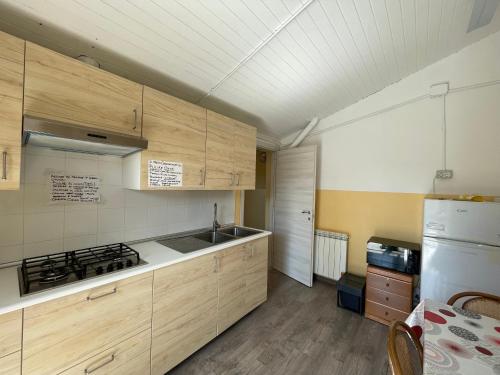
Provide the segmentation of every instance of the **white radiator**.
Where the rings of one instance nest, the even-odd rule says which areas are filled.
[[[320,276],[335,280],[339,280],[342,274],[346,272],[347,264],[347,251],[348,235],[346,234],[320,230],[316,230],[315,233],[314,258],[314,273]]]

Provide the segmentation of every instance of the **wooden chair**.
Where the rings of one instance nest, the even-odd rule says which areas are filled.
[[[411,328],[405,323],[401,321],[394,321],[391,325],[389,330],[387,346],[389,361],[393,375],[421,375],[423,366],[423,349],[419,340]]]
[[[500,320],[500,297],[482,292],[466,291],[454,295],[448,300],[447,304],[453,306],[456,302],[456,301],[462,298],[471,297],[462,303],[462,308],[476,313],[494,318]]]

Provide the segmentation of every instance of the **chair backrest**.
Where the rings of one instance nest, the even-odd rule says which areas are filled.
[[[453,295],[448,301],[448,305],[453,305],[460,299],[467,298],[462,304],[462,308],[476,313],[494,318],[500,320],[500,297],[493,295],[481,292],[468,291]]]
[[[399,321],[394,321],[390,326],[387,345],[389,361],[393,375],[422,375],[423,359],[423,349],[420,342],[411,328],[406,323]]]

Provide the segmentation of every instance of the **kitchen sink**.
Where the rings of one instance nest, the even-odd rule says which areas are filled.
[[[216,232],[211,231],[207,231],[202,233],[193,235],[193,237],[197,239],[215,244],[223,243],[229,241],[233,240],[236,238],[227,235],[218,231]]]
[[[227,234],[233,236],[241,238],[261,233],[260,231],[249,229],[238,227],[228,227],[230,228],[225,228],[219,229],[219,233]]]

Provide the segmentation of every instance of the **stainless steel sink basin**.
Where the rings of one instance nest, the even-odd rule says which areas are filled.
[[[223,233],[219,232],[207,231],[209,232],[205,232],[198,234],[193,235],[193,237],[197,239],[215,244],[223,243],[229,241],[234,240],[234,238]]]
[[[225,228],[219,229],[219,233],[222,233],[241,238],[253,235],[260,233],[260,231],[254,230],[238,227],[228,227],[230,228]]]

